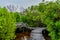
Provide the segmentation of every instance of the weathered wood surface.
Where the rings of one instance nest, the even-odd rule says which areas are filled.
[[[30,35],[30,40],[45,40],[42,34],[42,31],[46,28],[42,27],[44,28],[39,28],[32,30],[32,31]]]

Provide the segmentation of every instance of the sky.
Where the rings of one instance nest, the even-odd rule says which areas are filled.
[[[9,5],[14,5],[26,8],[32,5],[36,5],[40,3],[42,1],[40,0],[0,0],[0,6],[3,6],[1,7]]]

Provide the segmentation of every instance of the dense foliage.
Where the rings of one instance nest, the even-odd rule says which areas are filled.
[[[33,6],[28,8],[28,9],[25,10],[24,15],[21,16],[20,20],[21,19],[21,22],[27,23],[29,26],[32,26],[32,27],[38,27],[41,26],[42,23],[42,27],[43,25],[45,26],[46,25],[46,28],[49,31],[49,35],[51,37],[51,40],[60,40],[60,5],[58,0],[56,2],[47,2],[47,3],[42,2],[42,3],[39,4],[39,6]],[[44,24],[46,24],[44,25]]]
[[[10,40],[14,39],[15,35],[16,24],[14,23],[16,23],[15,20],[14,13],[12,12],[8,12],[8,10],[4,7],[5,8],[0,8],[0,40]]]
[[[42,23],[44,23],[47,27],[48,32],[49,30],[49,36],[51,36],[51,40],[60,40],[60,4],[56,2],[50,2],[46,4],[45,3],[41,3],[39,6],[38,10],[39,10],[41,17],[40,15]]]
[[[21,21],[21,17],[22,15],[20,13],[16,12],[15,11],[14,15],[16,19],[16,22],[20,22]]]
[[[23,12],[24,13],[15,13],[16,21],[17,22],[22,22],[27,24],[28,26],[33,27],[40,27],[45,26],[42,22],[41,24],[40,16],[40,12],[37,10],[38,6],[33,6],[31,7],[30,7]]]

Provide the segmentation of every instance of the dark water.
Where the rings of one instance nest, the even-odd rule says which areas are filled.
[[[30,40],[30,33],[29,32],[25,32],[23,33],[17,33],[16,36],[15,40]]]

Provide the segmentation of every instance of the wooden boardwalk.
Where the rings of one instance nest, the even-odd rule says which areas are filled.
[[[24,30],[26,30],[26,29],[24,29],[24,28],[30,29],[31,30],[31,32],[28,31],[29,34],[26,35],[30,35],[28,36],[29,38],[28,40],[46,40],[44,38],[47,37],[45,36],[45,37],[43,36],[42,31],[46,29],[45,27],[29,27],[29,26],[26,26],[26,24],[23,23],[17,23],[17,26],[16,26],[17,28],[23,28],[22,32],[23,31],[22,35],[20,35],[20,38],[21,38],[21,36],[23,36],[25,38],[26,34],[24,33]],[[25,40],[27,40],[26,38]],[[17,34],[17,35],[19,35]],[[20,33],[21,34],[21,33]]]

